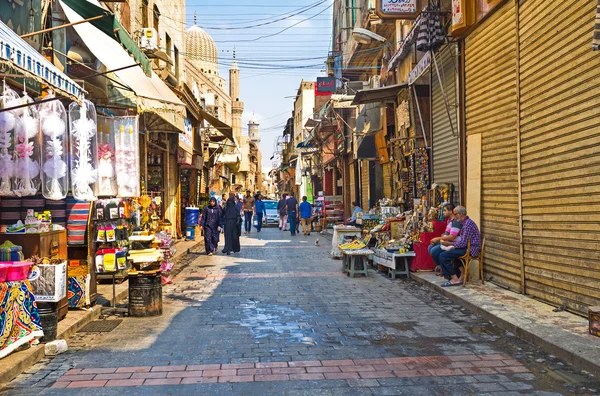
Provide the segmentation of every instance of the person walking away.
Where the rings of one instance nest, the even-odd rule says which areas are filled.
[[[292,236],[296,236],[296,225],[298,214],[298,202],[295,196],[294,192],[291,192],[289,197],[286,202],[287,214],[290,224],[290,231]]]
[[[256,203],[255,204],[255,212],[257,224],[256,226],[257,232],[260,232],[262,228],[263,217],[266,217],[266,208],[264,203],[262,200],[262,195],[258,194]]]
[[[243,198],[243,202],[244,222],[245,234],[250,234],[252,226],[252,219],[254,211],[255,204],[255,200],[252,196],[250,191],[248,190],[245,197]]]
[[[286,231],[287,219],[287,208],[286,204],[287,200],[287,194],[284,193],[278,203],[277,208],[279,214],[280,220],[279,229],[283,231]]]
[[[300,203],[299,208],[301,222],[304,235],[310,235],[311,227],[312,205],[307,201],[307,197],[303,195],[302,199],[302,203]]]
[[[242,231],[242,222],[244,214],[243,213],[243,205],[242,198],[237,194],[235,194],[235,197],[236,207],[240,216],[240,220],[239,220],[237,225],[238,229],[238,234],[241,235]]]
[[[223,224],[222,209],[217,205],[217,201],[215,197],[210,197],[209,204],[204,207],[200,224],[201,229],[204,231],[205,249],[207,255],[212,256],[214,252],[218,250],[219,237]]]
[[[223,252],[229,256],[232,252],[236,253],[240,251],[240,227],[239,222],[241,219],[240,212],[237,205],[234,193],[230,193],[228,200],[226,201],[226,205],[224,213],[225,235],[225,246]]]

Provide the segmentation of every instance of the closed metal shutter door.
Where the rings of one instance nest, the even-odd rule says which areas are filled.
[[[368,160],[361,160],[361,207],[365,210],[369,210],[367,208],[370,196],[369,185],[369,165],[370,165]]]
[[[479,26],[466,38],[465,67],[466,114],[466,131],[468,135],[481,134],[482,149],[481,158],[481,222],[479,226],[486,240],[486,252],[484,260],[484,270],[487,276],[492,276],[494,281],[516,290],[521,290],[520,240],[517,157],[516,44],[516,17],[514,2],[509,2]]]
[[[441,84],[434,64],[432,62],[432,119],[433,143],[432,147],[433,167],[433,182],[439,184],[453,184],[455,188],[454,202],[458,202],[459,182],[459,149],[457,113],[457,69],[456,44],[448,44],[436,57],[442,84]],[[442,87],[448,101],[450,116],[450,120],[442,91]]]
[[[547,301],[587,314],[587,305],[600,305],[600,270],[598,241],[600,237],[600,82],[598,76],[600,53],[591,51],[591,40],[597,3],[587,0],[571,0],[559,2],[553,0],[525,1],[519,10],[520,36],[520,94],[522,195],[525,275],[526,292]]]
[[[383,169],[383,190],[384,198],[388,198],[388,199],[392,197],[392,186],[391,167],[391,163],[389,162],[387,163],[382,165]]]

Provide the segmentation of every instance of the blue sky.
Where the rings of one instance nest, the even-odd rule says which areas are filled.
[[[270,158],[273,153],[275,139],[282,134],[286,121],[291,115],[295,94],[302,79],[313,81],[319,76],[324,76],[325,61],[331,46],[332,0],[300,0],[296,2],[285,0],[187,0],[187,28],[193,24],[194,11],[197,16],[197,24],[205,29],[214,39],[219,51],[220,74],[227,79],[234,47],[241,72],[241,99],[245,104],[243,122],[245,135],[248,121],[254,116],[260,124],[261,146],[263,157],[263,167],[272,167]],[[269,25],[249,28],[249,26],[265,23]],[[254,40],[265,35],[275,36]],[[279,33],[284,28],[290,29]]]

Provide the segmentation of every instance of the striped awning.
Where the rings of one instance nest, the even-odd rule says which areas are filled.
[[[0,20],[0,63],[12,69],[27,78],[31,78],[43,84],[47,84],[53,88],[56,92],[67,96],[73,99],[79,100],[84,90],[76,83],[45,58],[17,34],[4,23]]]

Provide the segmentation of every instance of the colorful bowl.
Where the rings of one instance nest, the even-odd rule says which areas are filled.
[[[11,265],[5,264],[0,264],[0,283],[6,281],[8,270],[10,266]]]

